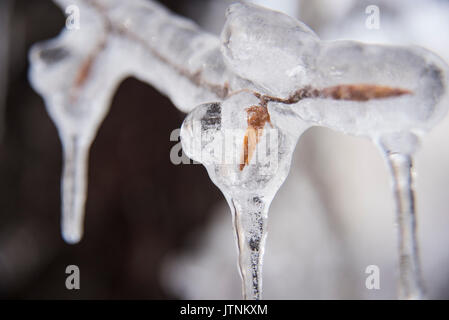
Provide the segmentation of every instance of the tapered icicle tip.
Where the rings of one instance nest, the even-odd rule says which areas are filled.
[[[80,137],[72,136],[68,139],[62,139],[63,143],[64,157],[64,167],[61,185],[62,199],[62,218],[61,222],[62,236],[67,243],[71,244],[75,244],[79,242],[83,235],[84,213],[84,207],[86,199],[87,187],[87,164],[89,144],[83,143]]]
[[[413,183],[413,156],[419,144],[419,140],[417,136],[409,132],[401,132],[399,133],[389,134],[381,137],[379,145],[387,161],[390,170],[396,207],[396,217],[398,229],[398,253],[399,259],[398,266],[399,270],[398,293],[399,299],[415,300],[423,298],[424,287],[420,264],[416,214],[415,197]]]
[[[238,253],[238,264],[239,270],[242,280],[242,295],[245,300],[258,300],[262,299],[262,275],[263,257],[265,249],[267,217],[269,203],[266,203],[264,197],[254,194],[236,198],[226,197],[233,213],[233,221]]]
[[[67,218],[65,214],[63,214],[63,218],[61,229],[62,227],[62,236],[65,242],[69,244],[75,244],[79,243],[83,235],[83,224],[82,219],[78,219],[78,221],[73,221],[68,218]]]

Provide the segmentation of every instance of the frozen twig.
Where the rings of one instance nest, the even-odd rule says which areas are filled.
[[[293,151],[302,133],[311,126],[323,126],[346,133],[367,137],[375,141],[397,134],[419,135],[433,127],[447,113],[448,89],[448,67],[436,56],[423,48],[371,45],[348,41],[321,41],[310,28],[299,21],[283,14],[250,4],[238,3],[229,7],[221,40],[199,29],[194,23],[173,14],[151,1],[139,0],[122,1],[79,0],[80,30],[64,30],[56,39],[34,46],[30,53],[31,68],[30,79],[35,89],[44,97],[48,111],[57,125],[66,153],[63,187],[63,234],[68,242],[78,242],[81,237],[83,206],[85,200],[88,150],[99,126],[107,112],[113,92],[123,78],[132,75],[150,84],[169,97],[180,110],[190,113],[184,122],[181,132],[184,151],[191,157],[204,163],[213,182],[223,191],[229,203],[240,208],[233,211],[241,265],[253,269],[242,271],[246,296],[257,299],[261,297],[261,271],[267,214],[270,203],[288,174]],[[242,135],[232,145],[241,152],[241,161],[237,165],[219,162],[218,153],[211,152],[227,129],[242,129]],[[269,145],[267,154],[272,157],[256,162],[264,146]],[[252,225],[248,221],[257,216],[263,217],[263,224]],[[57,0],[62,9],[70,3],[65,0]],[[259,240],[257,247],[252,245],[256,234]]]
[[[34,88],[44,97],[48,111],[57,127],[66,153],[62,185],[63,213],[62,229],[64,237],[70,243],[77,243],[82,237],[82,225],[87,188],[86,184],[88,151],[100,124],[108,111],[111,99],[119,83],[126,77],[132,75],[149,83],[170,97],[175,105],[183,111],[188,111],[201,102],[222,99],[227,95],[231,87],[246,82],[228,73],[222,59],[217,38],[202,31],[193,23],[183,18],[173,15],[160,6],[150,1],[139,0],[127,1],[90,1],[86,0],[77,2],[80,13],[80,30],[65,30],[55,39],[34,45],[30,52],[30,79]],[[64,9],[72,2],[62,0],[57,3]],[[70,150],[77,150],[79,154],[71,156]],[[84,173],[78,172],[78,168],[83,168]]]

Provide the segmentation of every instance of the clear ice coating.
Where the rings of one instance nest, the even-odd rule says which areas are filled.
[[[253,82],[263,93],[287,100],[300,90],[306,88],[318,91],[310,96],[283,103],[287,109],[293,110],[306,122],[354,135],[373,137],[387,132],[410,131],[420,134],[430,129],[446,114],[449,101],[447,92],[448,74],[446,63],[433,53],[420,47],[408,46],[409,47],[366,44],[353,41],[322,41],[306,26],[300,22],[281,13],[268,10],[252,4],[237,3],[230,6],[227,13],[227,18],[222,34],[222,50],[225,63],[238,75]]]
[[[101,123],[108,111],[111,99],[117,87],[124,78],[131,75],[151,84],[168,96],[181,111],[188,111],[201,102],[222,99],[231,88],[237,88],[246,82],[228,72],[222,59],[217,38],[200,30],[195,24],[184,18],[175,16],[154,2],[142,0],[122,1],[78,1],[76,5],[79,11],[79,29],[64,29],[57,38],[34,45],[29,54],[30,65],[29,78],[33,88],[43,96],[48,112],[56,125],[62,142],[64,154],[64,166],[61,186],[62,196],[62,235],[68,243],[77,243],[82,238],[84,210],[87,188],[87,173],[88,151]],[[57,0],[57,4],[64,10],[74,3],[64,0]]]
[[[419,143],[417,136],[412,133],[395,134],[385,135],[378,141],[378,145],[386,160],[391,174],[393,185],[393,189],[396,202],[397,221],[399,237],[398,245],[399,255],[399,278],[398,295],[400,299],[420,299],[423,295],[423,282],[420,265],[418,244],[416,231],[417,227],[415,208],[415,197],[413,185],[413,154]]]
[[[390,168],[395,194],[399,232],[399,249],[400,263],[399,298],[419,298],[423,295],[418,255],[412,174],[413,154],[418,144],[418,136],[430,129],[448,112],[448,67],[440,58],[423,48],[375,45],[371,45],[350,41],[322,41],[305,25],[285,15],[250,4],[236,3],[228,9],[226,22],[221,36],[223,57],[227,66],[239,76],[255,84],[253,89],[230,97],[222,103],[205,104],[194,109],[184,122],[181,132],[183,147],[188,156],[204,164],[212,180],[223,192],[231,208],[239,252],[239,266],[243,281],[244,298],[261,298],[261,267],[268,206],[287,175],[293,151],[300,136],[309,126],[322,126],[349,134],[368,137],[379,146]],[[278,149],[271,147],[271,151],[278,154],[279,166],[266,175],[267,166],[257,160],[260,153],[267,151],[259,148],[268,135],[270,126],[278,132]],[[230,164],[223,155],[223,139],[235,141],[224,132],[229,129],[238,130],[240,137],[233,145],[233,150],[241,150],[240,165]]]
[[[121,67],[109,68],[110,64],[117,59],[117,51],[113,49],[119,45],[112,39],[106,39],[106,32],[105,27],[96,13],[79,3],[82,12],[80,24],[91,31],[85,34],[74,31],[65,31],[56,39],[34,45],[29,54],[31,65],[29,75],[30,81],[36,91],[40,93],[45,99],[47,110],[56,125],[62,142],[64,155],[64,166],[61,186],[62,196],[62,233],[65,240],[69,243],[76,243],[81,239],[83,231],[84,207],[86,196],[86,188],[88,151],[98,128],[108,109],[114,91],[124,76],[124,71]]]
[[[100,124],[107,112],[114,91],[123,78],[132,75],[152,85],[170,98],[179,110],[190,112],[181,129],[182,147],[188,156],[204,164],[212,180],[222,191],[231,208],[239,254],[239,268],[243,281],[244,298],[260,299],[262,294],[262,264],[269,206],[277,191],[287,177],[294,149],[301,134],[311,126],[322,126],[349,134],[367,137],[377,144],[384,155],[391,172],[396,201],[399,230],[400,275],[399,286],[400,298],[419,298],[422,294],[418,254],[412,173],[414,151],[419,143],[419,136],[433,127],[448,112],[448,67],[440,58],[423,48],[371,45],[351,41],[321,41],[313,31],[301,22],[286,15],[251,4],[237,3],[229,7],[221,40],[201,30],[187,19],[176,16],[152,1],[86,0],[76,2],[81,14],[80,30],[65,30],[55,39],[34,45],[30,52],[30,80],[35,90],[44,97],[47,109],[58,129],[64,152],[64,166],[62,182],[62,228],[65,241],[72,243],[79,241],[82,235],[86,188],[88,151]],[[72,1],[58,0],[64,10]]]
[[[448,73],[446,64],[439,58],[425,49],[414,47],[404,47],[369,45],[347,41],[324,42],[317,57],[317,72],[312,83],[321,88],[343,84],[365,83],[402,90],[406,93],[399,96],[381,99],[371,99],[363,101],[347,101],[335,99],[310,99],[298,102],[294,107],[298,113],[320,125],[350,134],[368,137],[377,145],[385,159],[391,175],[396,208],[396,217],[398,229],[399,275],[398,296],[402,299],[418,299],[423,297],[423,282],[420,270],[419,251],[416,230],[415,196],[413,186],[413,155],[419,144],[419,137],[440,121],[447,112],[448,102],[447,86],[448,82]]]
[[[324,88],[343,85],[360,84],[366,84],[378,86],[379,90],[390,88],[404,91],[403,95],[386,98],[370,99],[354,99],[360,101],[348,101],[344,99],[307,99],[299,102],[292,107],[303,117],[320,125],[350,134],[373,137],[387,133],[402,131],[412,131],[420,134],[432,128],[447,113],[448,100],[447,89],[448,77],[447,66],[439,57],[420,47],[408,47],[377,45],[370,45],[352,41],[322,42],[316,61],[316,71],[310,80],[313,87]]]
[[[235,3],[230,6],[226,13],[226,21],[221,36],[221,48],[225,62],[236,74],[257,84],[269,93],[279,96],[287,95],[299,88],[307,85],[313,71],[314,56],[318,50],[319,38],[310,28],[303,23],[282,13],[266,9],[253,4],[245,3]]]
[[[250,299],[260,299],[262,292],[262,262],[266,235],[267,213],[272,200],[288,174],[294,149],[299,137],[308,127],[294,113],[283,110],[272,113],[272,117],[256,128],[247,129],[253,115],[250,110],[260,104],[260,99],[250,92],[243,91],[230,96],[225,101],[200,105],[191,112],[184,121],[181,130],[181,137],[184,152],[191,158],[204,164],[211,179],[222,191],[231,209],[239,256],[239,268],[243,281],[243,297]],[[253,156],[245,162],[245,149],[248,155],[253,151]]]

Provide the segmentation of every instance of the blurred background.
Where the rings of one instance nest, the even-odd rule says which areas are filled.
[[[202,165],[175,165],[170,162],[170,149],[177,143],[169,140],[172,130],[180,127],[185,116],[152,87],[133,78],[126,79],[117,90],[110,110],[91,149],[84,238],[77,246],[64,243],[60,234],[60,201],[61,147],[56,129],[47,114],[41,97],[32,90],[27,79],[28,62],[27,53],[33,43],[55,37],[65,25],[64,13],[50,0],[1,0],[0,8],[0,299],[241,299],[241,293],[230,214],[222,195],[212,183]],[[369,141],[318,128],[311,128],[297,146],[290,174],[271,206],[264,269],[264,299],[392,299],[396,298],[397,246],[394,206],[387,168],[380,154]],[[323,39],[353,39],[370,42],[420,45],[432,50],[449,62],[449,0],[374,0],[368,1],[344,0],[254,1],[305,21]],[[449,298],[449,116],[424,138],[416,159],[418,228],[423,272],[428,298]],[[182,2],[167,0],[161,2],[175,12],[191,18],[208,31],[218,35],[223,25],[225,9],[233,0],[194,0]],[[67,290],[65,268],[72,264],[77,265],[81,273],[81,290]],[[380,290],[369,290],[365,288],[366,266],[375,264],[380,267]],[[379,7],[379,28],[367,28],[368,5]]]

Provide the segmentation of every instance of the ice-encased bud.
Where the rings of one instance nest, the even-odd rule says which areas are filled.
[[[283,114],[285,111],[281,109],[279,115],[275,112],[270,112],[270,121],[266,122],[262,130],[258,131],[260,135],[256,144],[252,138],[248,123],[248,108],[259,105],[260,101],[251,93],[243,92],[232,96],[221,103],[210,103],[197,106],[184,120],[181,130],[181,138],[183,149],[187,156],[203,164],[206,168],[212,180],[222,191],[226,195],[232,197],[245,192],[259,193],[271,199],[284,181],[289,171],[291,159],[298,138],[307,126],[299,120],[293,112],[289,114],[291,123],[296,118],[296,127],[292,129],[292,124],[288,122]],[[244,162],[245,137],[247,137],[248,153],[255,147],[247,165]]]
[[[368,84],[374,86],[378,86],[378,95],[383,90],[394,90],[401,91],[401,95],[386,97],[376,97],[366,100],[358,100],[356,96],[352,101],[330,97],[315,99],[305,99],[294,105],[293,109],[307,121],[339,131],[355,135],[374,136],[392,132],[405,131],[414,131],[419,132],[428,130],[444,117],[449,105],[447,88],[449,77],[448,67],[444,61],[426,49],[412,46],[407,47],[365,44],[351,41],[334,41],[330,42],[321,42],[320,53],[316,60],[316,71],[312,83],[314,87],[322,89],[336,86]]]
[[[235,73],[259,86],[261,92],[280,98],[291,96],[294,92],[307,86],[319,90],[341,87],[342,92],[352,89],[359,90],[361,85],[379,95],[371,99],[358,99],[357,94],[351,99],[334,98],[330,96],[317,97],[303,99],[294,105],[284,107],[293,109],[308,123],[327,127],[350,134],[372,136],[390,132],[407,131],[427,131],[446,114],[448,102],[447,86],[448,80],[448,67],[439,57],[427,50],[419,47],[392,46],[368,44],[352,41],[321,41],[309,28],[299,21],[284,14],[266,9],[253,4],[237,3],[229,6],[226,22],[221,37],[224,61]],[[382,96],[382,90],[399,93]]]
[[[236,74],[259,85],[271,94],[282,96],[287,95],[295,89],[307,84],[317,50],[319,39],[311,29],[298,20],[279,12],[273,11],[250,3],[235,3],[230,6],[226,14],[226,21],[221,35],[222,47],[221,47],[225,62]]]
[[[239,267],[243,285],[243,298],[248,299],[260,299],[262,295],[262,265],[266,234],[266,229],[269,205],[288,174],[294,149],[301,133],[305,131],[308,126],[299,119],[293,112],[284,110],[275,105],[267,109],[253,93],[242,92],[231,96],[222,102],[202,104],[194,109],[184,120],[181,130],[181,139],[184,152],[191,158],[203,164],[206,168],[211,179],[223,193],[231,209],[239,257]]]

